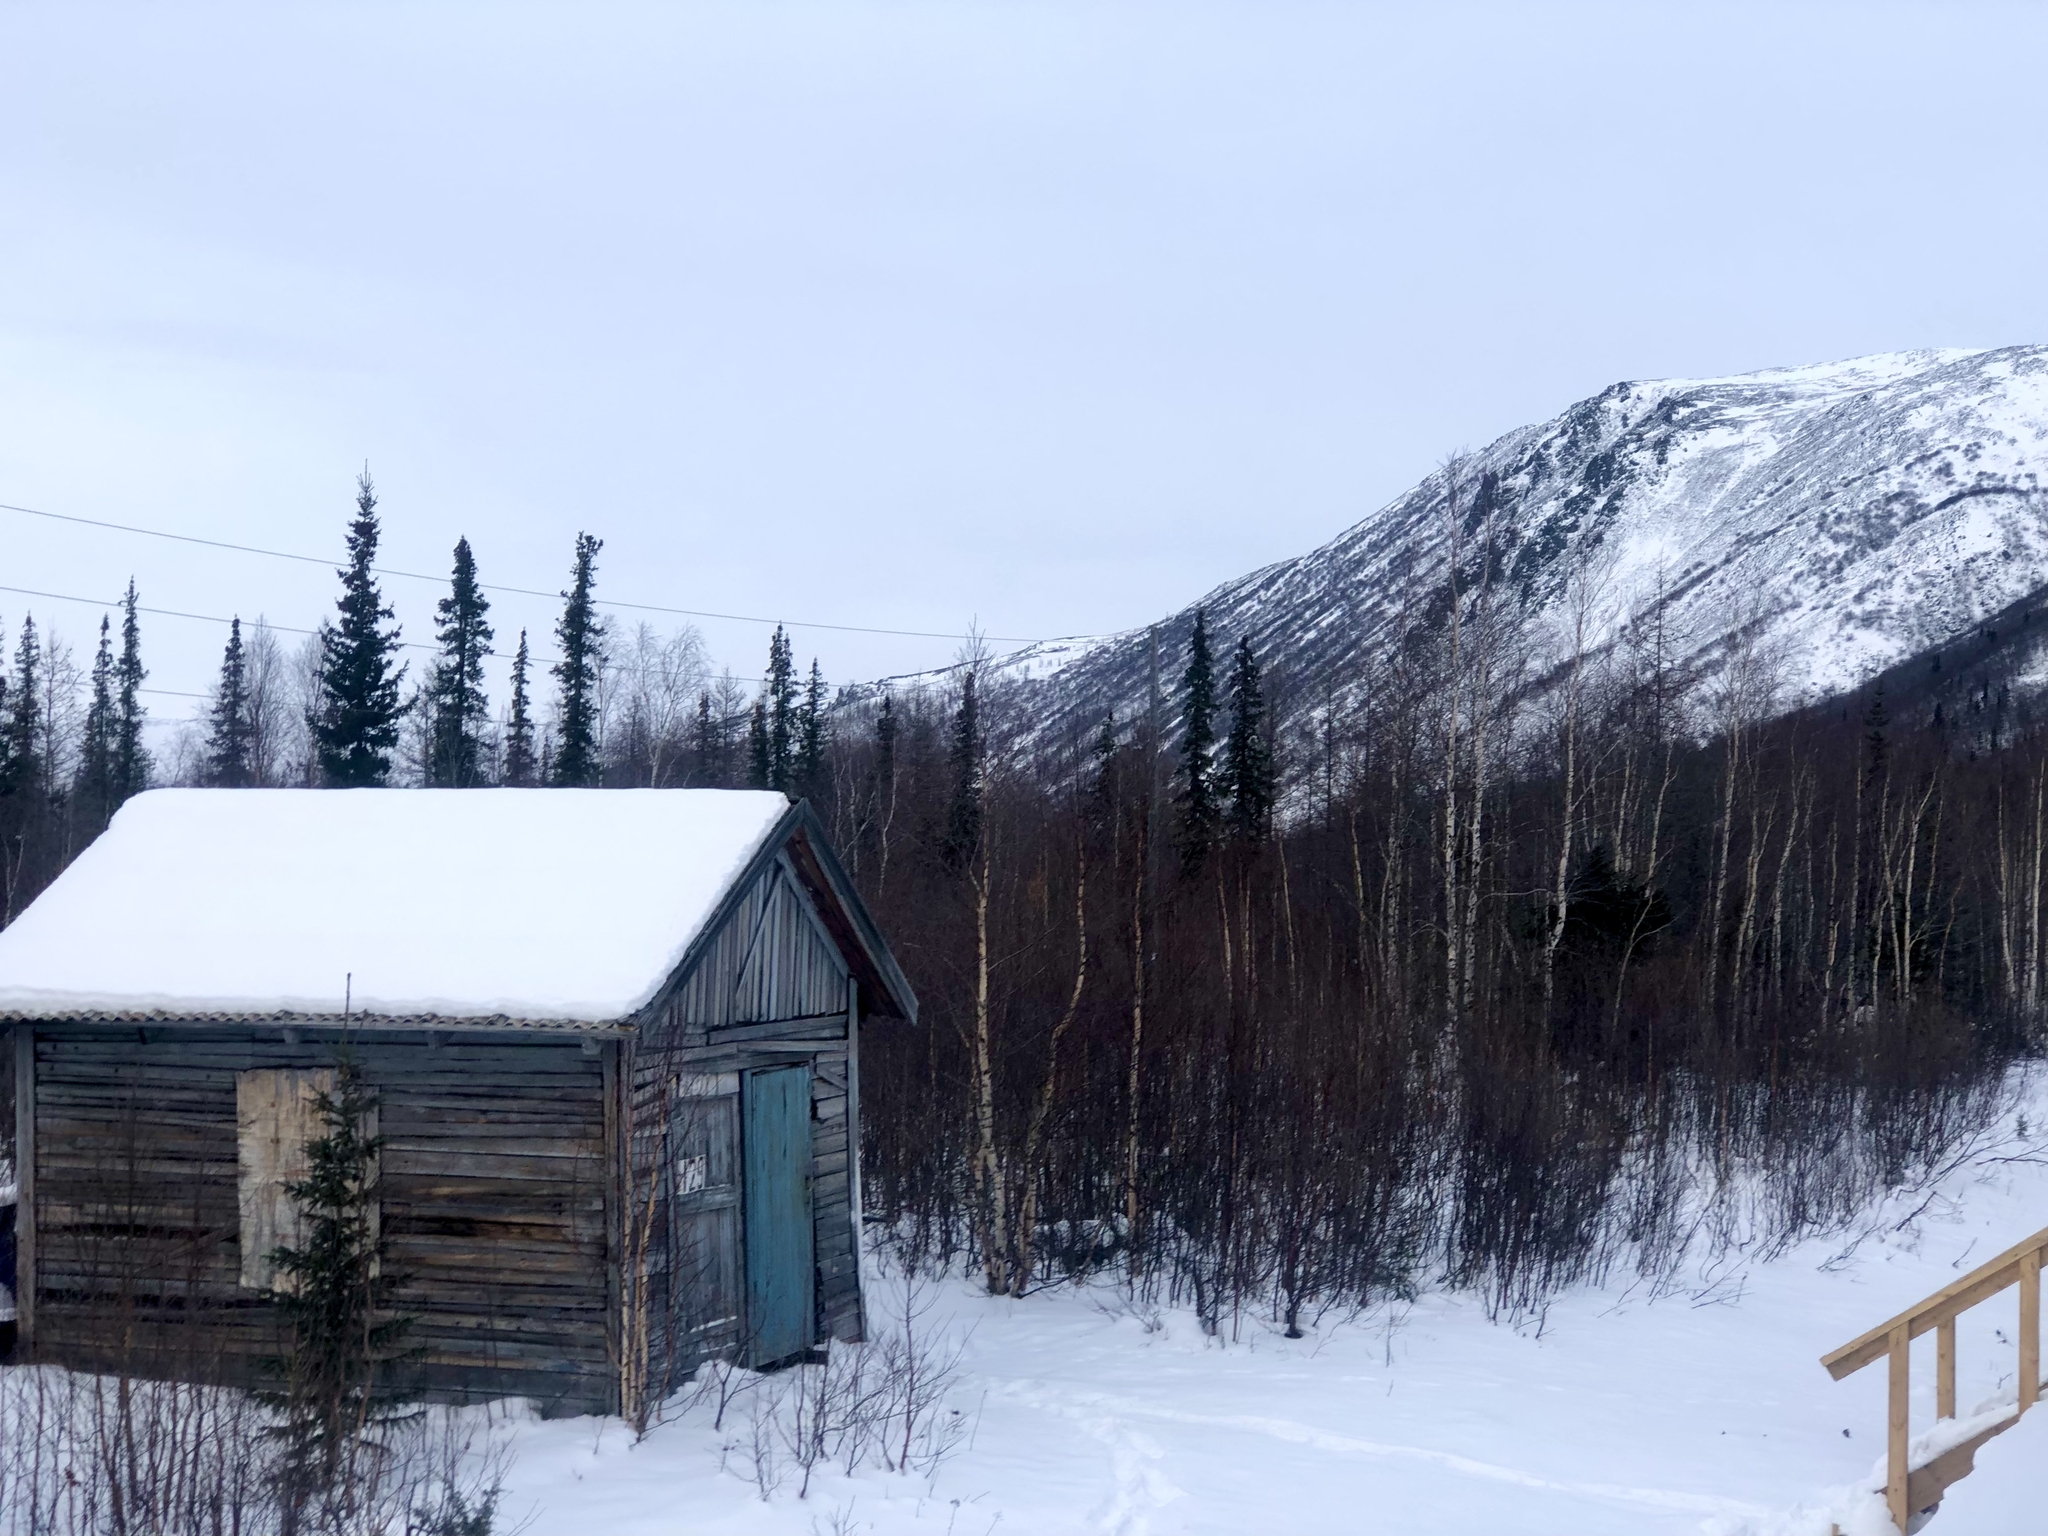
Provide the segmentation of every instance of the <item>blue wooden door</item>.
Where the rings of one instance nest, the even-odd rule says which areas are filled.
[[[813,1243],[811,1201],[810,1071],[806,1065],[757,1071],[747,1074],[743,1126],[745,1238],[749,1329],[754,1363],[769,1364],[796,1354],[811,1344],[813,1309]]]

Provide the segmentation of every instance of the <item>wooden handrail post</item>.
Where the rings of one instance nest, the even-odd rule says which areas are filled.
[[[2041,1252],[2037,1249],[2022,1257],[2019,1272],[2019,1357],[2018,1412],[2022,1414],[2036,1401],[2040,1384],[2039,1343],[2040,1323],[2040,1284]]]
[[[1937,1330],[1937,1412],[1940,1419],[1953,1419],[1956,1415],[1956,1322],[1952,1316],[1939,1323]]]
[[[1893,1520],[1902,1536],[1907,1530],[1909,1513],[1907,1456],[1909,1413],[1910,1328],[1902,1321],[1891,1329],[1888,1344],[1889,1390],[1887,1440],[1887,1501]]]

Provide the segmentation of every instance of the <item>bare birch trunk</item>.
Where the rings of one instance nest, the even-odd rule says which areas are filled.
[[[1146,990],[1144,880],[1146,838],[1142,824],[1139,830],[1138,877],[1134,882],[1132,916],[1134,978],[1127,1085],[1127,1120],[1123,1164],[1124,1199],[1129,1278],[1134,1286],[1140,1275],[1139,1233],[1140,1229],[1139,1168],[1141,1062],[1144,1033],[1144,999]]]
[[[980,870],[973,878],[976,936],[973,1043],[975,1158],[986,1282],[991,1295],[1009,1290],[1006,1251],[1009,1236],[1004,1181],[996,1145],[992,1065],[988,922],[992,876],[990,852],[984,844]]]
[[[1031,1272],[1039,1193],[1038,1162],[1045,1128],[1055,1096],[1060,1045],[1075,1021],[1086,982],[1089,958],[1086,922],[1087,861],[1085,843],[1078,849],[1074,912],[1077,947],[1076,973],[1067,1008],[1054,1026],[1049,1039],[1045,1073],[1027,1132],[1023,1156],[1023,1189],[1016,1245],[1017,1256],[1011,1292],[1022,1297]]]

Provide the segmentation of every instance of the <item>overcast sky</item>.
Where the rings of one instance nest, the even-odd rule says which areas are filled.
[[[0,501],[338,559],[355,473],[367,459],[382,492],[389,564],[439,574],[466,532],[488,581],[558,589],[579,528],[604,537],[600,596],[785,620],[836,681],[940,664],[955,641],[846,633],[825,624],[1026,638],[1142,624],[1257,565],[1308,550],[1393,498],[1440,460],[1622,379],[1727,373],[1904,348],[2048,341],[2043,182],[2048,7],[2038,4],[1399,4],[807,4],[116,8],[0,1]],[[101,598],[134,573],[150,606],[313,625],[334,595],[332,571],[0,513],[0,584]],[[153,617],[146,631],[157,686],[203,690],[224,636],[203,622]],[[0,590],[8,631],[29,607],[83,649],[96,610]],[[759,624],[702,621],[713,655],[751,675],[767,642]],[[547,630],[558,604],[501,597],[500,636]],[[391,583],[409,638],[426,640],[432,586]]]

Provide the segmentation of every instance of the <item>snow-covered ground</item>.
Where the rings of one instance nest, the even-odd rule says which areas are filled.
[[[1884,1529],[1870,1490],[1883,1447],[1885,1375],[1881,1364],[1837,1385],[1817,1357],[2048,1223],[2048,1163],[1990,1158],[1873,1217],[1860,1241],[1812,1242],[1771,1263],[1721,1265],[1657,1300],[1621,1284],[1562,1296],[1540,1320],[1498,1325],[1472,1297],[1439,1294],[1290,1341],[1254,1323],[1233,1346],[1205,1340],[1190,1313],[1134,1311],[1111,1287],[1057,1290],[1018,1301],[988,1299],[960,1281],[940,1286],[933,1315],[965,1342],[961,1377],[950,1398],[967,1427],[959,1449],[930,1475],[822,1473],[799,1500],[793,1474],[764,1501],[751,1475],[750,1399],[743,1395],[717,1433],[708,1403],[683,1409],[637,1445],[623,1426],[590,1420],[516,1423],[507,1516],[531,1515],[533,1536],[653,1533],[1129,1533],[1359,1532],[1771,1536]],[[1931,1524],[1941,1536],[2005,1536],[2040,1528],[2048,1497],[2048,1410],[1992,1443]],[[2015,1292],[1963,1317],[1959,1353],[1962,1408],[2013,1386]],[[1915,1346],[1915,1431],[1933,1426],[1932,1336]],[[886,1312],[896,1282],[874,1276],[873,1305]]]

